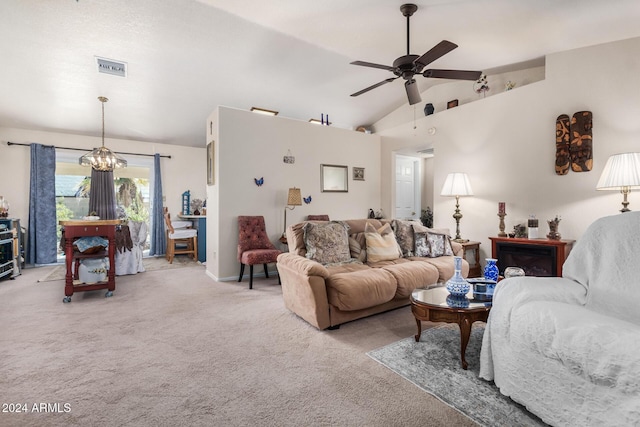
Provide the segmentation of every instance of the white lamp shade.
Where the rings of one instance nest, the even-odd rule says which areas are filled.
[[[441,196],[473,196],[473,192],[467,175],[466,173],[450,173],[447,177],[441,191]]]
[[[640,153],[624,153],[610,156],[606,163],[603,171],[597,184],[596,190],[619,190],[624,187],[631,189],[640,188]]]

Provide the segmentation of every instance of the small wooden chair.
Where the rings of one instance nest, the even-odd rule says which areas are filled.
[[[171,265],[176,254],[188,254],[196,261],[198,260],[197,247],[198,249],[197,238],[197,229],[187,228],[174,229],[167,208],[164,208],[164,214],[166,229],[166,241],[167,245],[166,250],[166,258]]]

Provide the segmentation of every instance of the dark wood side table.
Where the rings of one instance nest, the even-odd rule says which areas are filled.
[[[476,321],[481,321],[486,322],[491,308],[491,302],[481,302],[472,300],[473,291],[471,290],[467,298],[468,306],[464,307],[459,307],[451,306],[447,301],[449,293],[443,285],[431,288],[420,288],[413,291],[410,299],[412,312],[416,320],[418,331],[415,337],[416,342],[419,342],[422,330],[421,321],[443,322],[450,323],[457,323],[460,329],[461,343],[461,362],[462,368],[466,370],[468,365],[465,359],[465,354],[470,335],[472,323]]]
[[[469,263],[469,272],[468,277],[472,278],[479,277],[483,276],[480,263],[480,257],[479,248],[481,243],[476,241],[467,241],[469,242],[460,243],[462,246],[464,251],[463,258],[469,262],[469,259],[467,257],[467,252],[473,251],[473,256],[474,264]]]

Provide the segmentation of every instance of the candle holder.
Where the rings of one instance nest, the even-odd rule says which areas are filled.
[[[498,237],[507,237],[507,235],[504,230],[505,230],[505,225],[504,218],[506,215],[506,213],[500,213],[496,214],[498,215],[500,219],[499,224],[499,230]]]

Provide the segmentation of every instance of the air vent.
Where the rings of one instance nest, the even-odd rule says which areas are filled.
[[[126,77],[127,71],[127,63],[125,62],[96,57],[97,64],[99,73],[104,73],[124,77]]]

